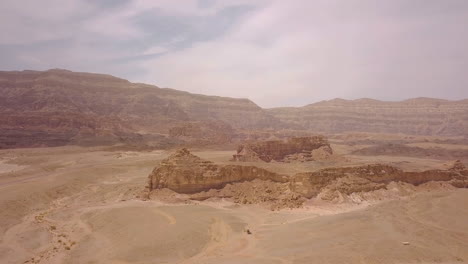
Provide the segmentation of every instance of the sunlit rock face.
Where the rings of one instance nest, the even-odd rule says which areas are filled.
[[[398,182],[407,183],[416,186],[433,181],[434,182],[444,182],[453,186],[461,188],[468,188],[468,171],[461,162],[457,161],[449,170],[430,170],[419,172],[407,172],[392,166],[380,164],[376,164],[354,167],[332,168],[323,169],[315,172],[298,173],[291,178],[290,185],[291,190],[309,198],[314,197],[325,191],[332,190],[347,195],[358,192],[366,192],[386,188],[389,183],[394,182]]]
[[[226,184],[245,181],[251,181],[255,179],[266,180],[283,183],[288,181],[287,177],[253,166],[225,165],[218,165],[206,160],[204,160],[192,154],[186,149],[180,149],[169,157],[161,162],[161,164],[155,167],[153,171],[149,176],[148,187],[150,191],[158,189],[167,188],[179,193],[184,193],[188,194],[195,193],[212,189],[218,189],[224,187]]]

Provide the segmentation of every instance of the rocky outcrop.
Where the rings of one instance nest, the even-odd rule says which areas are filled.
[[[329,146],[323,146],[308,152],[310,151],[303,151],[300,153],[291,154],[286,156],[282,161],[285,162],[298,162],[317,161],[327,161],[333,158],[333,151],[331,147]]]
[[[160,165],[156,167],[149,176],[148,185],[149,191],[166,188],[179,193],[191,194],[204,191],[223,188],[226,184],[247,181],[251,181],[255,179],[284,183],[288,181],[287,177],[270,171],[252,166],[226,165],[218,165],[206,160],[204,160],[192,154],[185,148],[179,150],[166,159],[162,161]]]
[[[255,179],[252,181],[247,181],[228,184],[223,189],[209,189],[211,190],[190,195],[190,199],[197,200],[204,200],[212,198],[227,198],[232,199],[233,202],[241,204],[258,204],[266,207],[272,210],[276,210],[286,208],[300,208],[305,201],[305,198],[301,195],[290,190],[288,183],[282,183]]]
[[[256,161],[261,160],[266,162],[277,161],[284,161],[289,162],[294,160],[301,161],[309,161],[317,159],[325,159],[328,155],[332,155],[333,152],[327,139],[323,136],[315,136],[311,137],[296,137],[285,140],[278,140],[262,141],[244,144],[239,146],[236,154],[233,155],[233,161]]]
[[[431,170],[419,172],[407,172],[392,166],[380,164],[374,164],[356,167],[328,168],[313,172],[299,173],[291,177],[282,175],[252,166],[228,165],[219,165],[200,158],[192,154],[186,149],[180,149],[159,164],[148,177],[147,193],[150,198],[153,193],[160,199],[165,199],[169,190],[179,194],[186,195],[186,199],[197,200],[204,200],[212,198],[229,198],[237,203],[266,205],[272,209],[293,208],[300,207],[309,198],[316,198],[324,200],[342,200],[346,197],[358,194],[367,194],[376,191],[394,189],[395,185],[404,184],[415,187],[433,182],[444,184],[451,187],[468,188],[468,171],[460,161],[454,162],[453,166],[445,170]]]
[[[410,184],[416,186],[433,181],[438,182],[445,182],[456,187],[468,187],[468,171],[460,162],[456,162],[452,168],[447,170],[431,170],[419,172],[406,172],[394,167],[388,165],[376,164],[356,167],[330,168],[320,170],[315,172],[299,173],[292,177],[290,183],[291,190],[309,198],[317,196],[328,197],[322,193],[339,193],[348,195],[352,193],[361,192],[367,192],[385,188],[390,182],[401,182]]]

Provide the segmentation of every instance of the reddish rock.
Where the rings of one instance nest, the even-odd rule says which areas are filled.
[[[176,126],[172,127],[169,131],[169,137],[180,140],[189,143],[197,145],[204,145],[221,144],[230,143],[233,139],[235,135],[235,131],[231,126],[224,122],[220,121],[201,121],[197,122],[186,122]]]
[[[279,127],[279,122],[250,100],[192,94],[171,89],[163,89],[155,86],[129,82],[109,75],[73,72],[65,70],[54,69],[46,71],[22,71],[0,72],[0,148],[5,148],[83,144],[102,145],[118,143],[138,142],[142,144],[166,141],[172,128],[172,134],[176,140],[181,132],[187,134],[185,139],[206,141],[209,136],[215,136],[214,141],[229,140],[228,126],[234,129],[253,129]],[[190,131],[191,124],[195,124],[194,131]],[[217,125],[218,120],[225,125]],[[201,128],[196,128],[199,123]]]
[[[326,155],[322,153],[327,151],[330,156],[333,152],[327,139],[323,136],[314,136],[312,137],[296,137],[285,140],[262,141],[244,144],[239,146],[235,155],[233,155],[233,161],[254,161],[261,160],[266,162],[277,161],[289,161],[293,160],[306,161],[314,160],[314,150],[316,157],[324,158]],[[320,148],[321,150],[317,152]]]

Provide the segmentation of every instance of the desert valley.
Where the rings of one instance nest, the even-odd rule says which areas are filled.
[[[395,102],[366,99],[351,100],[335,99],[298,107],[263,109],[250,100],[196,94],[127,81],[112,76],[55,69],[46,71],[12,71],[0,73],[0,263],[114,263],[118,264],[179,263],[468,263],[468,155],[468,100],[453,101],[428,98],[417,98]]]

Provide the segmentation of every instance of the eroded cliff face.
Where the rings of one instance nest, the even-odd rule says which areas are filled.
[[[289,126],[321,133],[365,132],[386,133],[401,133],[415,135],[434,135],[457,136],[468,135],[468,100],[452,101],[427,98],[417,98],[398,102],[390,102],[367,99],[350,100],[338,99],[316,103],[302,107],[274,108],[267,111]]]
[[[290,181],[290,189],[308,198],[319,196],[322,198],[329,199],[335,198],[339,195],[349,195],[353,193],[373,191],[386,188],[391,182],[398,182],[407,183],[416,186],[430,182],[444,182],[458,188],[464,188],[468,187],[468,170],[458,160],[451,169],[445,170],[431,170],[419,172],[406,172],[394,167],[388,165],[376,164],[356,167],[330,168],[320,170],[315,172],[299,173],[292,177]]]
[[[203,140],[203,131],[227,131],[226,126],[236,129],[276,128],[280,122],[249,100],[192,94],[171,89],[164,89],[149,85],[131,83],[125,80],[102,74],[80,73],[63,70],[43,71],[0,72],[0,148],[43,146],[55,146],[81,143],[98,145],[139,141],[155,138],[159,139],[163,136],[170,138],[169,132],[172,128],[177,136],[177,130],[195,124],[195,131],[197,126],[201,127],[201,132],[189,132],[190,136],[201,137],[194,140]],[[227,135],[217,135],[220,140]],[[226,125],[214,125],[217,121]]]
[[[303,107],[289,108],[262,109],[250,100],[201,95],[137,83],[102,74],[82,73],[54,69],[46,71],[24,71],[0,72],[0,148],[6,148],[79,144],[99,145],[119,143],[139,143],[144,144],[153,140],[159,143],[173,142],[173,139],[204,144],[211,137],[218,144],[223,144],[233,136],[228,132],[230,126],[240,139],[266,139],[270,137],[282,138],[282,131],[289,135],[309,135],[313,133],[336,133],[356,131],[367,132],[400,133],[420,135],[435,135],[468,136],[468,100],[452,101],[433,99],[413,99],[400,102],[385,102],[367,99],[349,101],[339,99],[321,102]],[[298,159],[308,159],[306,154]]]
[[[220,189],[229,183],[233,183],[245,181],[251,181],[255,179],[264,180],[275,182],[284,183],[288,181],[287,177],[270,171],[252,166],[226,165],[218,165],[206,160],[204,160],[192,154],[185,148],[177,151],[169,157],[161,162],[153,171],[149,176],[148,185],[149,191],[166,188],[174,191],[178,193],[191,194],[212,189]]]
[[[263,204],[275,209],[300,207],[308,198],[315,198],[330,201],[342,201],[347,197],[358,195],[364,196],[379,191],[390,193],[399,188],[414,188],[432,183],[437,183],[455,188],[468,188],[468,171],[460,161],[456,161],[451,168],[444,170],[431,170],[419,172],[407,172],[392,166],[380,164],[373,164],[355,167],[328,168],[313,172],[299,173],[291,177],[282,175],[252,166],[226,165],[220,165],[202,159],[192,154],[186,149],[180,149],[158,165],[148,177],[147,193],[149,198],[154,194],[164,194],[167,189],[179,194],[187,195],[185,199],[202,200],[213,198],[231,198],[234,202],[246,204]]]
[[[333,152],[327,139],[323,136],[315,136],[311,137],[295,137],[284,140],[275,140],[254,142],[240,145],[237,150],[237,153],[233,157],[233,161],[257,161],[261,160],[266,162],[277,161],[308,161],[325,159],[332,155]]]

